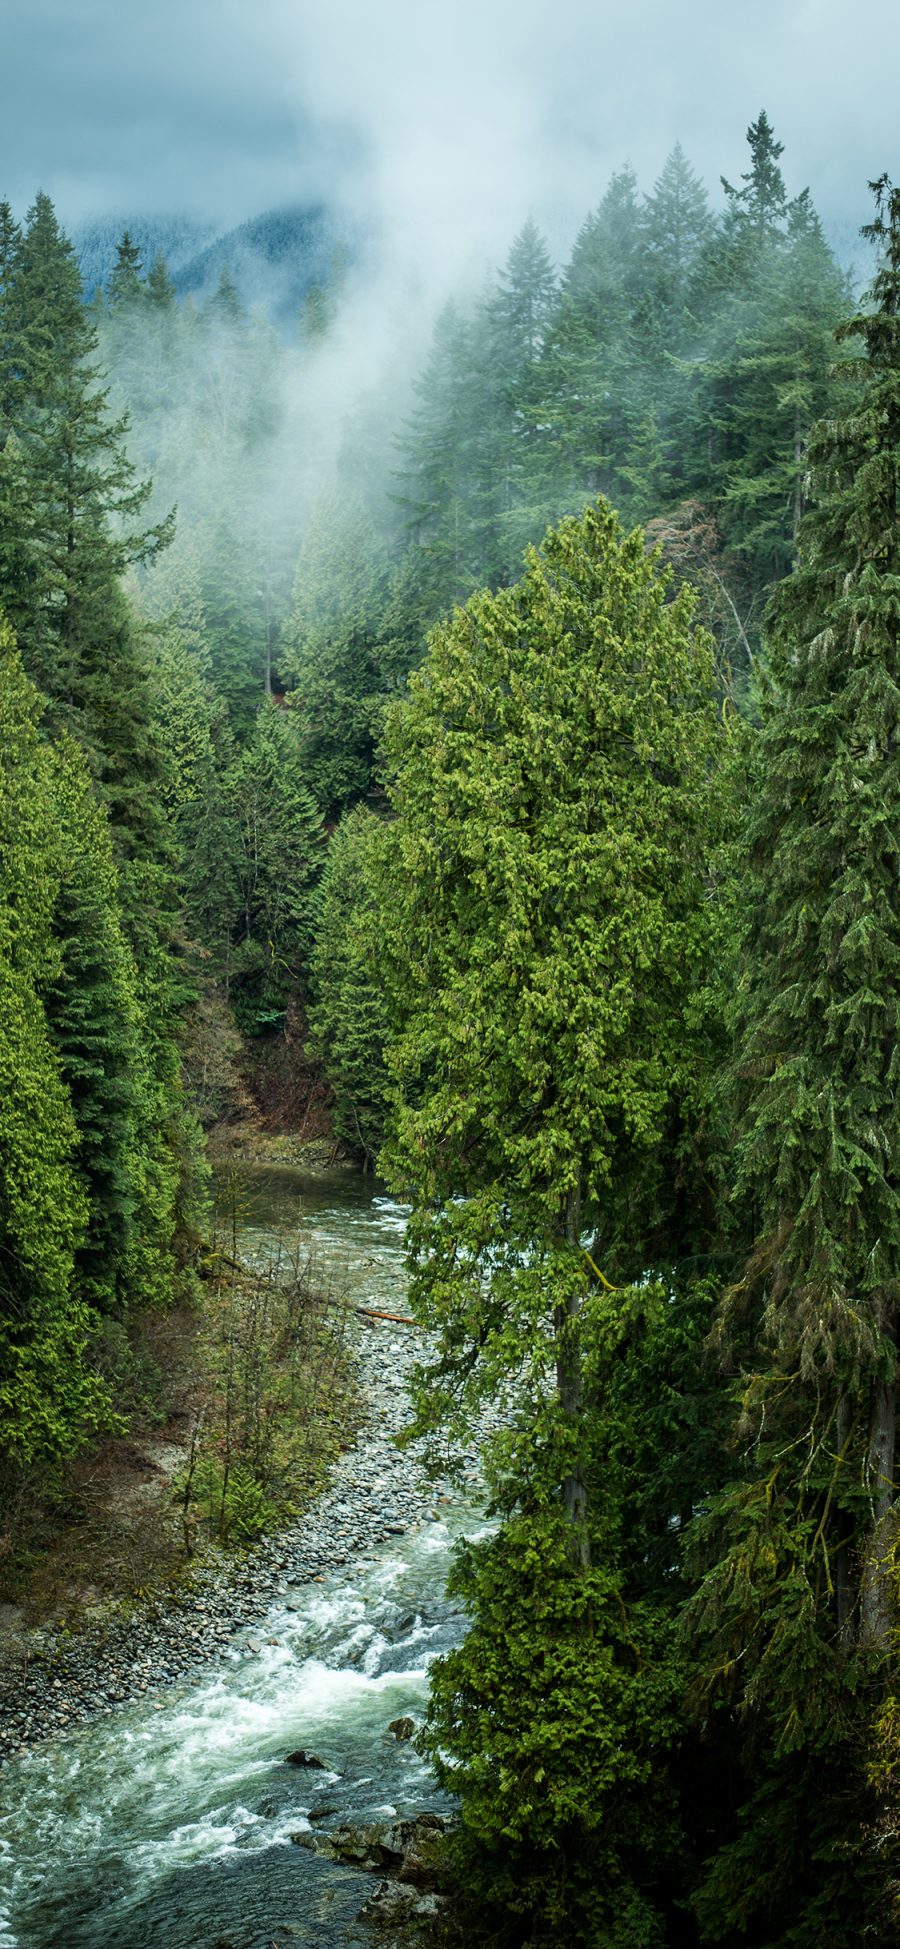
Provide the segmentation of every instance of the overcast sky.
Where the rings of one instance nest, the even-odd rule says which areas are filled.
[[[744,168],[746,126],[764,104],[786,149],[782,164],[792,193],[808,183],[823,214],[849,225],[868,216],[867,178],[899,171],[900,7],[891,0],[625,0],[618,10],[600,0],[309,0],[0,0],[3,106],[0,124],[0,189],[22,213],[38,187],[48,190],[69,227],[91,216],[183,211],[225,223],[314,196],[339,197],[352,211],[380,216],[403,250],[445,254],[450,272],[467,252],[500,255],[527,214],[533,213],[561,252],[584,214],[597,202],[611,170],[629,160],[648,189],[676,138],[714,190],[721,171],[734,177]]]

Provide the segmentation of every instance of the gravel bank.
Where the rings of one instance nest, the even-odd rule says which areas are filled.
[[[254,1656],[253,1626],[263,1619],[273,1600],[287,1598],[294,1587],[322,1578],[393,1535],[402,1534],[438,1510],[442,1493],[424,1479],[414,1450],[397,1451],[392,1440],[408,1417],[407,1378],[421,1345],[418,1332],[360,1323],[355,1352],[361,1393],[369,1408],[357,1445],[336,1462],[329,1487],[293,1528],[261,1543],[245,1556],[199,1567],[188,1585],[125,1615],[111,1614],[72,1633],[37,1629],[0,1646],[0,1763],[49,1736],[209,1666],[237,1642]],[[472,1486],[478,1482],[477,1455],[473,1449],[465,1461]]]

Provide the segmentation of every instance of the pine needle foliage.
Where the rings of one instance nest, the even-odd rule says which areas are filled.
[[[85,1236],[90,1206],[76,1165],[79,1131],[44,1007],[47,988],[61,972],[61,952],[53,930],[66,842],[58,818],[51,759],[39,736],[40,698],[24,673],[9,630],[0,623],[0,1483],[9,1484],[11,1470],[51,1470],[102,1419],[108,1406],[107,1392],[88,1369],[91,1314],[76,1281],[76,1258]]]
[[[737,1370],[736,1481],[696,1528],[697,1552],[708,1568],[688,1615],[704,1654],[696,1697],[741,1709],[758,1779],[764,1763],[780,1776],[780,1836],[756,1909],[794,1921],[780,1941],[814,1944],[816,1909],[797,1890],[813,1873],[814,1828],[802,1842],[804,1799],[816,1791],[819,1875],[828,1856],[832,1940],[850,1943],[860,1914],[875,1912],[860,1884],[875,1868],[859,1851],[859,1816],[875,1818],[864,1780],[867,1701],[890,1688],[890,1648],[897,1621],[895,1440],[898,1303],[900,1292],[900,880],[900,527],[900,193],[882,178],[870,232],[883,252],[868,308],[847,321],[837,335],[853,354],[842,368],[854,392],[843,411],[818,424],[808,450],[813,504],[801,527],[798,564],[773,601],[749,826],[746,904],[736,1015],[741,1108],[737,1183],[756,1233],[742,1276],[723,1307],[716,1333],[727,1358]],[[742,1858],[771,1830],[773,1799],[756,1795],[745,1812],[745,1841],[719,1859],[711,1881],[720,1901],[717,1939],[732,1942]],[[846,1799],[826,1787],[827,1774],[855,1780],[857,1816],[848,1828]]]
[[[411,1197],[411,1302],[437,1339],[437,1358],[420,1373],[417,1425],[436,1440],[467,1433],[484,1402],[504,1403],[512,1420],[491,1449],[490,1471],[503,1530],[462,1557],[456,1578],[474,1618],[467,1644],[437,1669],[427,1746],[463,1799],[463,1830],[477,1844],[467,1864],[502,1943],[573,1941],[626,1949],[664,1941],[662,1885],[676,1841],[676,1804],[659,1759],[673,1740],[682,1680],[659,1577],[638,1578],[645,1538],[626,1486],[636,1399],[617,1379],[631,1341],[640,1347],[671,1318],[673,1353],[684,1316],[645,1275],[655,1252],[673,1254],[678,1227],[664,1189],[686,1164],[672,1135],[709,1051],[693,1000],[708,975],[715,930],[712,865],[723,823],[719,771],[727,734],[715,706],[711,647],[637,532],[627,536],[604,501],[550,531],[515,588],[473,598],[431,637],[428,659],[387,727],[396,819],[381,890],[394,1016],[396,1098],[384,1156],[396,1186]],[[674,1404],[661,1387],[659,1429]]]

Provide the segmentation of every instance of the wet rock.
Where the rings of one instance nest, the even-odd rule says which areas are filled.
[[[398,1742],[407,1741],[413,1737],[415,1730],[415,1722],[411,1716],[402,1716],[389,1723],[388,1730]]]
[[[431,1887],[440,1876],[442,1865],[442,1838],[447,1829],[447,1822],[440,1816],[426,1811],[410,1821],[399,1823],[403,1830],[402,1842],[403,1846],[402,1861],[399,1878],[403,1881]]]
[[[386,1830],[377,1824],[371,1825],[347,1826],[319,1839],[316,1851],[327,1853],[332,1859],[370,1871],[377,1871],[399,1859],[394,1850],[384,1846],[383,1838]]]
[[[440,1838],[447,1824],[440,1816],[425,1812],[413,1818],[396,1820],[389,1823],[350,1825],[338,1829],[327,1835],[314,1837],[315,1851],[341,1863],[370,1872],[390,1871],[398,1881],[421,1882],[432,1879],[436,1869]]]
[[[423,1892],[401,1882],[389,1878],[382,1881],[359,1913],[359,1920],[372,1920],[381,1923],[396,1923],[433,1918],[439,1914],[445,1899],[434,1891]]]
[[[299,1749],[285,1757],[285,1763],[295,1766],[324,1771],[328,1769],[320,1757],[313,1753],[308,1753],[303,1749]]]

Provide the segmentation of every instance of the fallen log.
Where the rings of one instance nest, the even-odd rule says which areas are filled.
[[[416,1320],[408,1316],[402,1316],[387,1312],[357,1306],[353,1309],[359,1316],[413,1326],[420,1324]]]

